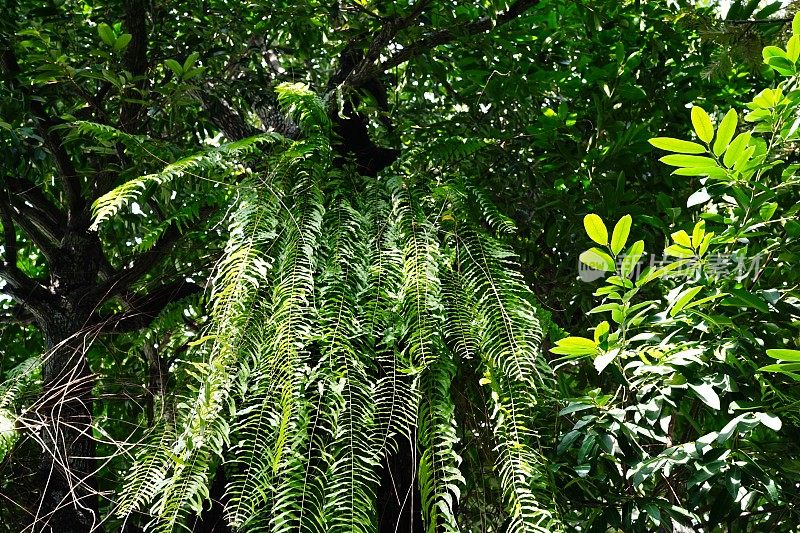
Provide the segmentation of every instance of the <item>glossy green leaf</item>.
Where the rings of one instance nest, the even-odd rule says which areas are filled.
[[[632,222],[632,217],[629,215],[625,215],[617,222],[612,233],[611,243],[610,246],[614,255],[617,255],[624,247],[627,241],[629,235]]]
[[[798,58],[800,55],[800,36],[794,34],[787,43],[786,54],[787,59],[792,62],[797,62]]]
[[[708,144],[713,139],[714,133],[714,126],[709,116],[705,110],[698,106],[693,106],[691,112],[691,120],[696,133],[699,139]],[[701,165],[692,165],[695,166],[703,166]]]
[[[670,310],[669,315],[672,317],[676,316],[685,306],[689,304],[692,300],[702,289],[702,287],[693,287],[683,291],[677,296],[674,304]]]
[[[604,246],[608,244],[608,232],[601,218],[595,214],[587,214],[583,220],[585,230],[590,239],[599,244]]]
[[[585,251],[579,256],[579,260],[584,264],[596,270],[611,272],[616,271],[616,265],[614,260],[610,255],[596,247],[594,247],[586,251]]]
[[[97,27],[98,33],[101,39],[106,45],[111,46],[115,45],[116,38],[113,29],[109,25],[104,23],[100,23]]]
[[[790,349],[766,349],[766,354],[771,357],[779,360],[796,362],[800,363],[800,350]]]
[[[610,364],[618,357],[619,353],[619,349],[615,349],[610,351],[602,353],[596,356],[594,360],[594,367],[598,373],[602,373],[605,368]]]
[[[117,37],[113,45],[114,50],[120,51],[126,48],[131,40],[133,36],[129,33],[125,33]]]
[[[622,262],[620,270],[621,276],[627,278],[632,274],[644,251],[644,240],[639,240],[632,244],[627,251]]]
[[[692,248],[692,241],[687,232],[683,230],[681,230],[672,233],[671,236],[672,240],[677,244],[686,248]]]
[[[595,327],[594,338],[594,343],[599,344],[601,340],[604,335],[608,334],[610,329],[610,325],[607,321],[603,321]]]
[[[597,346],[593,340],[581,337],[569,337],[556,341],[556,346],[550,350],[552,353],[560,355],[592,355],[597,353]]]
[[[691,240],[691,248],[697,249],[702,243],[703,239],[705,235],[705,221],[701,220],[696,223],[693,229]]]
[[[709,157],[691,155],[677,154],[662,156],[659,160],[663,163],[671,166],[682,167],[700,168],[705,167],[712,167],[716,166],[716,161]]]
[[[726,299],[721,302],[723,305],[735,307],[743,307],[752,308],[765,313],[769,312],[768,304],[763,299],[744,289],[731,288],[727,290],[731,294],[731,298]]]
[[[713,151],[715,155],[720,156],[727,148],[735,133],[738,122],[738,116],[735,110],[730,109],[720,123],[717,131],[717,135],[713,145]]]
[[[724,165],[729,168],[733,166],[748,146],[751,136],[750,132],[745,132],[736,136],[736,137],[730,144],[724,155],[723,160]]]
[[[175,75],[179,77],[182,75],[183,71],[182,67],[180,63],[173,59],[166,59],[165,62],[166,66],[172,70]]]
[[[669,246],[665,249],[665,255],[681,258],[689,258],[694,257],[695,254],[693,250],[687,248],[679,245],[674,244]]]
[[[649,139],[649,143],[655,147],[667,151],[686,154],[699,154],[704,153],[708,150],[703,146],[697,143],[668,137],[657,137]]]
[[[687,385],[697,396],[700,399],[708,406],[715,410],[719,410],[721,406],[720,398],[712,386],[706,383],[694,384],[691,383]]]
[[[723,180],[728,178],[728,172],[724,169],[717,166],[708,166],[704,167],[688,167],[678,168],[671,173],[675,175],[686,176],[706,176],[712,178],[712,179]]]

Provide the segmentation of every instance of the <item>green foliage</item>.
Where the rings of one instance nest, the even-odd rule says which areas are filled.
[[[765,63],[788,79],[758,94],[749,104],[745,119],[752,129],[736,136],[737,112],[730,109],[717,124],[698,105],[692,108],[691,119],[696,135],[706,146],[678,139],[658,138],[650,140],[655,147],[688,155],[670,155],[660,158],[681,176],[702,176],[702,200],[689,200],[689,207],[701,207],[691,231],[674,230],[664,252],[665,260],[654,261],[637,276],[619,255],[630,231],[630,220],[618,223],[608,247],[604,222],[595,215],[587,215],[587,236],[608,250],[592,249],[591,258],[601,257],[611,261],[581,261],[612,273],[595,293],[603,301],[589,313],[610,314],[610,320],[595,325],[593,339],[572,336],[559,340],[551,351],[566,365],[589,357],[608,384],[584,397],[572,399],[560,414],[576,419],[571,430],[563,434],[557,453],[577,459],[576,484],[590,493],[598,483],[627,483],[626,492],[598,495],[621,506],[622,516],[613,520],[606,514],[594,516],[593,522],[627,524],[628,530],[648,530],[670,523],[695,528],[711,528],[723,521],[737,527],[790,529],[797,519],[793,512],[798,498],[798,475],[794,463],[779,454],[795,454],[797,417],[791,409],[797,389],[785,388],[795,378],[797,349],[764,347],[794,344],[798,318],[796,274],[786,269],[799,250],[796,237],[788,232],[797,216],[797,165],[786,159],[796,136],[795,118],[799,104],[794,68],[774,60],[773,47],[765,51]],[[640,240],[625,253],[637,264],[644,248]],[[784,362],[765,366],[770,357]],[[798,60],[788,52],[780,56]]]
[[[197,346],[209,353],[207,363],[197,363],[197,381],[177,405],[175,424],[155,428],[128,475],[117,513],[130,520],[134,511],[150,511],[154,530],[172,531],[202,509],[213,469],[222,457],[229,479],[225,496],[227,521],[241,529],[368,531],[374,528],[375,483],[381,457],[413,431],[419,431],[419,476],[424,518],[430,531],[458,530],[455,509],[463,485],[452,386],[458,357],[462,364],[479,365],[492,392],[497,452],[497,474],[505,497],[513,531],[554,530],[558,523],[546,461],[537,451],[534,415],[552,383],[546,363],[538,355],[539,327],[524,284],[515,273],[514,256],[461,205],[467,199],[445,182],[434,197],[426,181],[414,176],[417,160],[406,158],[386,181],[371,181],[331,166],[328,123],[322,102],[304,87],[293,85],[279,88],[279,99],[304,131],[304,136],[262,161],[253,177],[239,185],[230,214],[229,240],[214,277],[211,305],[212,326]],[[476,324],[472,332],[448,330],[444,323]],[[125,186],[108,195],[103,205],[118,205]],[[179,161],[162,174],[180,178],[174,169],[187,166]],[[99,208],[96,224],[110,212]],[[480,206],[493,213],[486,196]],[[444,206],[453,216],[438,216]],[[204,166],[218,160],[203,156]],[[473,184],[465,189],[480,194]]]
[[[84,306],[98,286],[108,290],[77,328],[91,390],[99,511],[104,530],[370,532],[401,527],[406,515],[428,532],[631,531],[791,531],[798,522],[800,465],[797,437],[800,369],[798,162],[800,19],[785,24],[780,3],[733,0],[725,16],[708,3],[655,1],[359,2],[95,2],[14,0],[0,23],[0,205],[12,206],[3,215],[0,387],[0,500],[0,530],[22,531],[42,503],[37,471],[54,385],[40,382],[52,337],[40,323]],[[84,260],[89,279],[75,285],[53,267],[69,252],[74,232],[92,241]],[[47,306],[19,306],[13,266],[32,279],[29,290],[44,293]],[[82,204],[73,210],[64,178],[75,177]],[[362,58],[359,84],[348,85],[346,65]],[[166,306],[149,306],[166,292]]]

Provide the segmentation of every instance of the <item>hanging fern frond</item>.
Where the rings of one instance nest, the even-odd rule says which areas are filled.
[[[217,176],[230,172],[242,157],[253,154],[262,144],[279,142],[284,138],[277,133],[264,133],[229,143],[185,157],[167,166],[159,173],[146,175],[127,182],[106,193],[95,201],[92,207],[94,220],[91,229],[96,230],[102,222],[112,217],[118,212],[141,196],[145,190],[152,186],[164,185],[186,176],[212,171]]]
[[[426,531],[459,531],[456,507],[465,482],[459,455],[462,433],[453,393],[460,366],[469,366],[469,375],[482,375],[493,393],[483,425],[494,424],[495,473],[513,532],[559,529],[547,465],[537,451],[536,427],[541,397],[550,391],[549,369],[538,350],[541,335],[530,292],[520,278],[515,258],[497,239],[514,228],[482,189],[446,166],[487,145],[490,141],[444,143],[438,162],[420,151],[413,152],[378,178],[364,178],[333,162],[330,120],[322,99],[300,84],[279,85],[278,100],[303,134],[260,160],[253,175],[231,187],[227,246],[214,271],[210,301],[211,326],[193,349],[207,352],[205,363],[193,363],[197,382],[176,403],[175,433],[159,433],[157,446],[146,447],[131,469],[118,512],[125,517],[150,505],[151,529],[165,532],[187,527],[187,517],[201,512],[216,468],[224,468],[228,483],[223,497],[226,521],[237,531],[374,533],[378,526],[377,493],[384,461],[403,450],[405,438],[419,454],[418,467],[410,476],[418,482]],[[216,178],[224,176],[264,139],[253,138],[179,161],[153,177],[132,181],[97,203],[97,223],[111,216],[146,187],[200,171]],[[143,247],[168,224],[198,215],[188,207],[149,227]],[[435,167],[448,175],[432,181],[425,173]]]
[[[455,508],[465,479],[459,469],[461,459],[454,449],[458,441],[455,429],[454,406],[451,389],[451,385],[456,369],[451,354],[441,345],[441,353],[434,362],[424,371],[421,381],[422,397],[419,416],[419,444],[421,451],[419,470],[420,487],[423,515],[429,533],[460,531],[455,516]]]
[[[167,420],[162,420],[159,424],[152,428],[147,437],[137,444],[134,463],[131,467],[124,486],[117,501],[116,514],[124,519],[130,516],[134,511],[138,511],[151,503],[153,498],[158,494],[165,480],[165,476],[170,470],[173,460],[171,449],[176,437],[174,425]]]
[[[496,466],[511,520],[509,531],[515,532],[560,530],[560,524],[554,512],[552,485],[545,461],[536,450],[535,419],[530,415],[536,411],[538,392],[548,390],[551,380],[538,350],[541,333],[526,287],[513,267],[513,254],[490,237],[468,229],[455,235],[458,251],[456,257],[460,278],[457,289],[473,295],[474,300],[462,299],[471,307],[460,307],[453,315],[461,324],[455,334],[466,338],[470,333],[463,321],[463,315],[475,314],[468,323],[478,324],[475,341],[461,340],[462,350],[475,345],[485,370],[483,381],[492,387],[493,413],[498,461]]]

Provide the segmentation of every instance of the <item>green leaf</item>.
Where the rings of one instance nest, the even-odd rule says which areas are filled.
[[[599,354],[594,360],[594,365],[598,373],[602,373],[602,372],[609,364],[615,360],[619,353],[619,349],[615,349],[610,351]]]
[[[109,25],[104,23],[100,23],[97,28],[98,33],[101,39],[106,45],[110,46],[114,46],[116,39],[113,29]]]
[[[780,431],[782,425],[782,421],[778,416],[766,413],[756,412],[755,415],[761,424],[775,431]]]
[[[800,362],[800,350],[788,349],[767,349],[766,354],[770,357],[785,361]]]
[[[720,398],[714,390],[712,386],[706,383],[694,384],[689,383],[688,386],[698,397],[700,399],[710,407],[715,410],[719,410],[721,406]]]
[[[738,116],[735,110],[731,108],[720,123],[717,132],[717,136],[713,145],[713,151],[715,155],[719,156],[726,150],[734,135],[738,122]]]
[[[597,351],[597,345],[590,339],[579,337],[569,337],[556,341],[556,346],[550,350],[552,353],[560,355],[594,355]]]
[[[794,35],[787,41],[787,59],[792,62],[796,62],[800,56],[800,36]]]
[[[699,167],[713,167],[717,165],[717,163],[713,158],[701,156],[678,154],[673,154],[671,155],[664,156],[659,159],[662,163],[672,166],[681,167],[690,167],[694,168]]]
[[[113,45],[114,50],[120,51],[127,47],[132,38],[132,35],[128,33],[124,33],[117,38],[116,39]]]
[[[767,302],[755,295],[743,289],[732,288],[728,290],[732,297],[726,299],[721,302],[723,305],[735,307],[742,307],[753,308],[765,313],[769,313],[769,308]]]
[[[800,11],[799,11],[793,16],[792,27],[793,33],[796,35],[800,35]]]
[[[694,308],[711,301],[724,297],[728,295],[728,293],[723,292],[717,294],[711,295],[692,302],[685,306],[684,309],[689,309]]]
[[[692,235],[691,240],[691,247],[696,250],[702,243],[705,233],[705,220],[701,220],[695,224]]]
[[[709,201],[711,197],[707,190],[708,189],[704,187],[692,194],[687,200],[687,207],[691,207],[704,204]]]
[[[765,366],[758,369],[760,371],[780,373],[792,378],[794,380],[800,382],[800,376],[797,372],[800,368],[800,364],[796,363],[790,363],[786,364],[777,364]]]
[[[584,217],[584,225],[587,235],[595,242],[604,246],[608,244],[608,232],[601,218],[595,214],[589,214]]]
[[[728,178],[728,172],[724,169],[717,166],[707,166],[705,167],[690,167],[678,168],[672,172],[673,175],[688,176],[707,176],[713,179],[723,180]]]
[[[193,67],[200,55],[198,52],[194,52],[188,56],[184,62],[182,68],[183,72],[189,71]]]
[[[787,76],[793,75],[796,71],[795,63],[787,58],[775,56],[776,57],[771,57],[765,61],[771,68],[777,72],[782,75]]]
[[[707,151],[705,147],[697,143],[668,137],[657,137],[649,139],[649,143],[655,147],[667,151],[686,154],[699,154],[704,153]]]
[[[591,404],[579,402],[571,402],[568,406],[559,411],[558,415],[561,416],[575,412],[586,410],[595,407]]]
[[[644,251],[644,240],[639,240],[632,244],[629,248],[622,262],[620,272],[622,277],[626,278],[629,277],[638,263]]]
[[[693,106],[691,112],[691,120],[696,133],[699,139],[706,143],[710,143],[714,135],[714,129],[712,121],[706,111],[699,106]]]
[[[176,60],[172,59],[165,60],[165,65],[172,70],[174,74],[178,77],[182,77],[183,71],[182,66]]]
[[[770,59],[775,57],[786,58],[787,56],[785,51],[779,47],[770,45],[763,48],[762,51],[762,56],[765,62],[769,61]]]
[[[624,247],[627,241],[631,227],[632,219],[631,215],[624,215],[616,224],[612,234],[611,245],[611,249],[614,255],[617,255]]]
[[[605,252],[595,247],[594,247],[580,254],[579,260],[584,264],[596,270],[611,272],[616,271],[616,265],[614,259]]]
[[[677,244],[686,248],[692,248],[692,243],[690,238],[686,231],[681,230],[671,234],[672,240]]]
[[[702,287],[692,287],[681,292],[676,299],[675,303],[671,309],[669,313],[670,317],[676,316],[686,305],[690,303],[695,296],[702,290]]]
[[[710,245],[712,237],[714,236],[714,232],[710,232],[705,235],[701,244],[698,251],[698,254],[701,258],[706,253]]]
[[[675,244],[668,246],[665,250],[665,254],[671,256],[681,258],[691,258],[695,255],[693,251],[684,247]]]
[[[608,321],[604,321],[596,326],[594,333],[594,343],[599,344],[603,336],[607,334],[610,330],[610,325]]]
[[[771,219],[777,209],[778,205],[776,202],[767,202],[759,207],[759,215],[763,221],[767,221]]]

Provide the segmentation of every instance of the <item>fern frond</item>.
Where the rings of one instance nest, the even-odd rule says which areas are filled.
[[[560,531],[561,525],[554,512],[553,489],[546,463],[536,451],[533,413],[537,404],[536,395],[548,390],[550,382],[546,365],[538,351],[541,333],[528,292],[517,271],[511,253],[489,236],[468,229],[455,235],[457,284],[452,288],[454,292],[463,291],[472,297],[455,300],[457,311],[450,314],[461,323],[455,333],[463,351],[475,346],[486,370],[484,378],[492,387],[493,414],[498,458],[496,466],[511,520],[509,532]],[[466,329],[463,316],[475,315],[467,324],[477,324],[477,330]],[[474,334],[475,341],[468,340]]]
[[[460,531],[455,516],[455,507],[465,480],[459,469],[461,459],[453,448],[458,441],[455,429],[454,406],[451,394],[451,385],[455,370],[452,355],[441,345],[441,352],[435,361],[425,371],[421,379],[422,398],[419,416],[419,443],[420,449],[419,482],[423,515],[428,533]]]
[[[127,518],[132,512],[140,510],[151,502],[158,494],[173,464],[171,449],[176,437],[174,425],[165,420],[152,429],[144,440],[137,444],[134,462],[126,476],[126,480],[117,502],[115,513],[122,518]]]
[[[193,175],[207,171],[213,171],[216,176],[229,172],[234,168],[239,158],[254,153],[263,144],[281,141],[283,137],[275,133],[264,133],[233,142],[185,157],[167,166],[160,172],[143,176],[129,181],[119,186],[97,199],[92,206],[94,220],[91,229],[96,231],[103,222],[112,217],[123,208],[137,199],[151,186],[163,185],[188,175]]]

